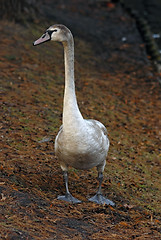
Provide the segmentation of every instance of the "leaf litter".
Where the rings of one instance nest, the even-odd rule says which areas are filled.
[[[74,205],[63,202],[57,200],[57,196],[65,191],[59,163],[54,154],[54,139],[61,124],[64,81],[64,71],[62,46],[58,44],[52,45],[46,44],[40,49],[31,47],[31,42],[44,31],[45,26],[39,27],[35,24],[31,24],[29,29],[14,23],[1,21],[1,40],[0,65],[2,70],[0,75],[2,95],[1,99],[2,107],[1,115],[2,121],[0,129],[1,133],[0,188],[0,202],[1,212],[0,235],[2,239],[150,239],[159,239],[161,230],[160,219],[160,194],[161,190],[160,165],[161,150],[160,145],[161,135],[160,86],[157,81],[158,75],[147,60],[144,47],[141,39],[133,33],[137,39],[135,44],[120,43],[117,39],[110,41],[110,35],[108,42],[110,53],[107,59],[108,68],[101,65],[103,59],[93,52],[93,45],[89,41],[75,37],[76,53],[76,84],[79,106],[84,117],[97,119],[104,123],[108,131],[111,143],[104,175],[103,190],[106,195],[116,203],[116,207],[106,206],[99,206],[86,200],[95,192],[97,187],[96,170],[87,171],[69,170],[69,186],[74,196],[82,200],[82,204]],[[110,28],[120,19],[120,15],[111,13],[117,9],[113,8],[107,10],[109,15]],[[121,30],[135,24],[125,12],[120,13],[125,25]],[[54,56],[50,48],[54,49]],[[15,46],[18,42],[18,51]]]

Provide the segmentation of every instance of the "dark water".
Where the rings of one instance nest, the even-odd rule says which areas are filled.
[[[140,16],[144,17],[147,21],[150,27],[154,37],[158,45],[160,50],[161,50],[161,0],[124,0],[124,3],[131,8],[138,11]]]

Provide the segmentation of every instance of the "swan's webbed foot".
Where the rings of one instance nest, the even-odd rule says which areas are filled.
[[[97,194],[87,200],[94,202],[98,204],[103,204],[101,205],[105,204],[113,206],[115,206],[115,203],[112,201],[106,198],[100,193],[95,193]]]
[[[74,197],[73,197],[69,191],[68,186],[68,175],[67,171],[64,171],[63,173],[65,184],[66,190],[66,194],[61,196],[58,196],[57,199],[60,200],[66,201],[72,203],[81,203],[81,201]]]
[[[58,196],[57,199],[60,200],[61,200],[73,203],[81,203],[81,201],[74,197],[69,193],[66,193],[66,194],[62,196]]]
[[[102,172],[98,172],[99,187],[97,192],[96,195],[95,195],[87,200],[94,202],[98,204],[105,204],[113,206],[115,206],[115,203],[112,201],[106,198],[102,195],[101,186],[103,179],[103,174]]]

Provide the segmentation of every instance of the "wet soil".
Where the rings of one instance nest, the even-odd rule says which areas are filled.
[[[154,71],[134,19],[129,16],[118,4],[97,5],[93,0],[88,4],[83,1],[58,1],[54,3],[49,0],[40,5],[40,14],[35,21],[24,26],[13,22],[1,21],[0,27],[1,31],[0,59],[1,101],[2,111],[0,165],[0,238],[9,240],[20,239],[41,239],[45,240],[58,239],[150,239],[157,239],[161,238],[160,197],[161,186],[160,165],[161,150],[160,146],[161,136],[160,86],[157,79],[161,76]],[[65,24],[73,31],[75,39],[75,57],[76,87],[79,106],[84,117],[100,120],[107,128],[110,140],[110,149],[104,174],[103,193],[116,203],[115,207],[91,203],[87,199],[95,194],[98,185],[96,169],[89,171],[80,171],[73,169],[69,169],[69,186],[73,195],[83,202],[75,205],[56,200],[58,195],[64,193],[63,179],[58,160],[54,156],[54,140],[61,124],[64,83],[63,47],[56,43],[48,43],[34,48],[31,43],[40,36],[48,26],[57,22]]]

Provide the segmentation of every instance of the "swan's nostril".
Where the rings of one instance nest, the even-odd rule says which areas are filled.
[[[45,34],[41,37],[44,38],[45,38],[46,34]]]

